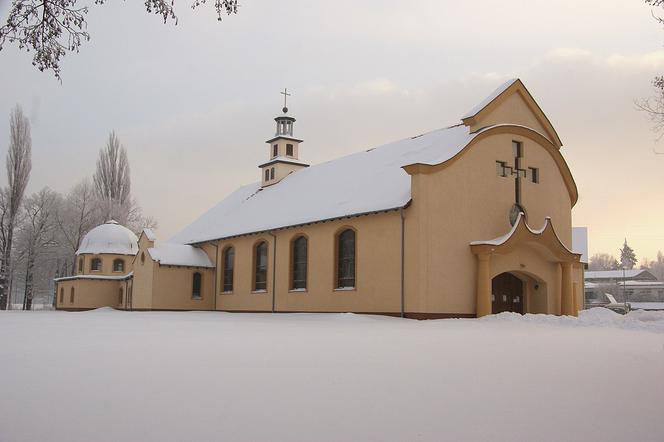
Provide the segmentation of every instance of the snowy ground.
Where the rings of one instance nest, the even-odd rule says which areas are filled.
[[[82,313],[50,312],[3,312],[0,316],[0,374],[0,441],[170,441],[227,440],[260,441],[433,440],[522,441],[663,441],[664,435],[664,312],[635,312],[623,317],[603,309],[586,312],[581,319],[504,314],[479,320],[417,321],[359,315],[179,313],[138,313],[104,310]]]

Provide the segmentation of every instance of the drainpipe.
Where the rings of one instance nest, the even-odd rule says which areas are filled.
[[[405,220],[404,211],[403,207],[400,208],[401,226],[401,289],[401,317],[404,318],[405,316],[405,264],[404,259],[405,251],[404,253],[405,239]]]
[[[277,237],[270,231],[266,232],[273,238],[273,264],[272,268],[273,272],[272,283],[272,313],[275,313],[276,309],[275,310],[276,298],[276,247]]]
[[[218,247],[219,243],[218,241],[214,244],[215,248],[215,276],[214,287],[213,300],[214,298],[213,305],[213,310],[216,311],[217,309],[218,284]]]

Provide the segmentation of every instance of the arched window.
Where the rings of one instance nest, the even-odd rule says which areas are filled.
[[[195,272],[193,275],[192,290],[192,298],[197,299],[201,299],[201,275],[199,272]]]
[[[124,260],[118,258],[113,261],[113,272],[124,272]]]
[[[93,258],[91,261],[91,271],[101,271],[102,267],[102,262],[100,258]]]
[[[275,177],[275,169],[273,166],[270,170],[270,179],[274,179]]]
[[[74,304],[75,294],[74,287],[71,287],[70,292],[70,303]]]
[[[355,238],[355,232],[351,229],[346,229],[338,235],[337,242],[337,288],[354,288],[356,283],[355,278],[355,253],[356,249]]]
[[[78,264],[78,269],[79,273],[83,273],[84,269],[84,258],[80,256]]]
[[[60,297],[59,301],[61,305],[64,301],[64,287],[61,287],[60,290]]]
[[[308,243],[306,237],[302,236],[298,236],[292,243],[292,262],[291,266],[292,270],[291,283],[291,289],[306,289],[307,285],[307,249]]]
[[[267,270],[268,248],[266,241],[262,241],[255,246],[254,255],[254,291],[263,291],[267,290]]]
[[[122,305],[123,301],[123,289],[121,286],[119,289],[118,305]]]
[[[269,169],[265,169],[265,181],[268,181],[270,178],[270,173]]]
[[[223,292],[227,292],[229,293],[233,291],[234,253],[233,247],[228,247],[224,250],[222,259],[223,265]]]

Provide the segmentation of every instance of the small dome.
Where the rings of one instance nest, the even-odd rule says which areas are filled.
[[[104,224],[97,226],[91,230],[84,236],[76,255],[83,254],[113,254],[136,255],[138,251],[138,238],[132,231],[112,219]]]

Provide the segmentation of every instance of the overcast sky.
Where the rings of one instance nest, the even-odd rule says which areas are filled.
[[[8,137],[8,113],[19,102],[32,120],[33,170],[29,192],[47,186],[64,193],[94,170],[96,155],[114,129],[130,154],[133,193],[145,211],[159,220],[159,239],[167,239],[240,185],[260,180],[257,166],[268,157],[265,140],[274,134],[274,118],[282,106],[280,92],[285,86],[293,93],[289,106],[296,119],[295,134],[304,139],[300,158],[314,164],[367,148],[459,122],[459,117],[506,79],[520,77],[552,121],[564,143],[563,152],[579,187],[580,199],[573,212],[574,224],[589,226],[591,252],[617,252],[626,236],[640,260],[664,249],[664,155],[654,155],[655,148],[664,152],[664,141],[658,144],[647,116],[635,109],[634,100],[652,95],[651,77],[664,73],[664,30],[652,19],[650,8],[638,0],[623,1],[551,0],[454,2],[450,1],[343,0],[316,2],[309,0],[244,0],[239,14],[218,22],[211,4],[192,12],[186,1],[175,1],[180,22],[175,26],[145,12],[141,1],[116,1],[92,8],[88,18],[91,41],[62,62],[62,85],[49,73],[39,73],[31,64],[31,55],[9,46],[0,53],[0,156],[6,154]],[[0,16],[6,19],[9,0],[0,0]],[[0,182],[7,181],[2,167]]]

